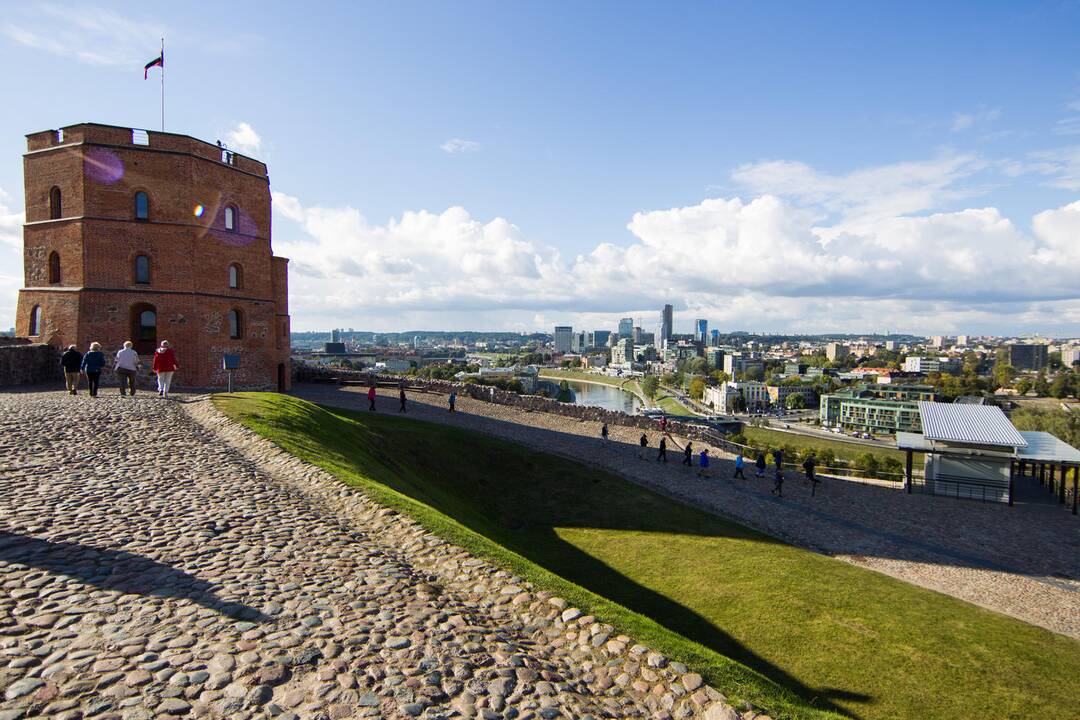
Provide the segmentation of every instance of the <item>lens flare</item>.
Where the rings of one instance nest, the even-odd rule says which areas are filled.
[[[193,213],[196,218],[201,218],[205,211],[203,205],[197,204],[194,208]]]

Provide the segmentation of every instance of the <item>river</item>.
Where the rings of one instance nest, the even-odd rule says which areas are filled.
[[[576,403],[581,405],[596,406],[611,410],[634,414],[641,405],[640,399],[631,393],[609,385],[586,383],[568,379],[568,386],[574,391]],[[552,381],[558,383],[558,379]]]

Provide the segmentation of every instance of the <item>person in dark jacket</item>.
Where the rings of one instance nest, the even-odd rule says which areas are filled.
[[[811,494],[812,498],[816,493],[816,485],[820,482],[815,473],[816,461],[813,455],[809,455],[804,461],[802,466],[807,480],[811,485],[812,490]]]
[[[763,478],[765,474],[766,462],[765,453],[759,451],[755,461],[756,472],[755,474],[757,478]]]
[[[83,355],[77,349],[75,345],[70,345],[61,357],[61,363],[64,372],[67,390],[70,395],[76,395],[79,382],[79,378],[82,366]]]
[[[455,412],[456,399],[457,397],[456,391],[451,391],[448,402],[449,404],[449,409],[448,411],[452,413]]]
[[[80,367],[87,377],[88,381],[89,393],[91,397],[97,397],[99,383],[101,372],[106,363],[106,359],[104,354],[101,350],[101,345],[97,342],[92,342],[87,353],[83,357]]]
[[[692,468],[692,444],[689,440],[683,451],[684,456],[682,464]]]
[[[407,400],[405,387],[403,384],[400,388],[399,398],[400,400],[400,404],[399,413],[406,413],[406,402]]]
[[[639,459],[646,460],[646,454],[648,445],[648,441],[646,433],[643,433],[640,438],[639,443],[640,444]]]
[[[667,463],[666,450],[666,441],[665,437],[661,436],[658,447],[658,454],[656,459],[658,462],[662,460],[665,463]]]

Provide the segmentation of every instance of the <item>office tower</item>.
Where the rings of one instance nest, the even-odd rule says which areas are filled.
[[[557,353],[566,353],[570,352],[573,344],[573,330],[571,326],[555,326],[554,331],[554,348]]]

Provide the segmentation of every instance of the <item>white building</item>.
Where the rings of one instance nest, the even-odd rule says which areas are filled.
[[[834,361],[845,358],[849,355],[849,347],[836,342],[827,343],[826,350],[826,356],[829,361]]]
[[[763,409],[769,405],[769,396],[766,384],[762,382],[750,381],[737,382],[729,381],[718,386],[706,387],[702,401],[718,412],[728,414],[736,411],[736,401],[741,398],[747,410]]]

